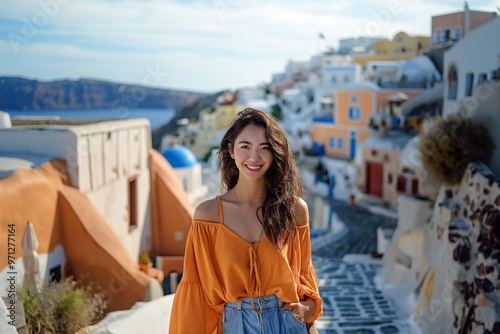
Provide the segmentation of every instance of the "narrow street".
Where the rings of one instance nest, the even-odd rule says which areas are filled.
[[[332,200],[331,204],[338,219],[344,223],[345,227],[341,232],[327,235],[312,239],[313,262],[317,271],[320,287],[320,293],[324,301],[324,316],[317,321],[319,332],[323,334],[372,334],[379,333],[386,334],[399,333],[403,334],[416,333],[408,321],[408,315],[401,312],[391,298],[385,295],[377,283],[377,277],[380,273],[382,265],[380,259],[372,259],[369,254],[376,251],[376,230],[378,226],[389,227],[396,227],[396,220],[372,213],[362,206],[350,205],[341,201]]]

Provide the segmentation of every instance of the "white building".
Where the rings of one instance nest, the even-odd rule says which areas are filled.
[[[387,38],[381,37],[373,37],[362,36],[355,38],[347,38],[339,40],[339,53],[344,54],[366,53],[370,53],[373,49],[373,43],[379,41],[387,40]]]
[[[120,239],[132,258],[138,258],[143,231],[150,231],[149,220],[149,207],[150,175],[148,165],[148,151],[151,146],[150,122],[146,119],[131,119],[127,120],[99,121],[67,121],[45,122],[41,121],[29,122],[9,128],[0,128],[0,156],[6,159],[21,161],[32,168],[36,168],[53,159],[65,160],[69,177],[68,182],[87,196]],[[3,177],[9,176],[9,171],[4,168]],[[15,172],[18,168],[14,168],[10,173]]]
[[[352,63],[348,64],[342,63],[325,63],[322,68],[321,78],[322,76],[321,84],[315,91],[315,96],[314,100],[315,106],[315,115],[324,115],[333,113],[335,106],[334,96],[336,91],[347,85],[361,82],[361,67],[357,64]]]
[[[207,195],[207,186],[202,185],[202,174],[201,165],[197,160],[192,151],[183,146],[176,145],[166,149],[162,153],[162,154],[174,169],[175,172],[188,196],[190,203],[197,203]]]
[[[363,74],[363,80],[374,82],[383,88],[428,88],[436,81],[441,80],[441,75],[432,62],[427,56],[417,56],[407,60],[389,61],[368,61]]]
[[[471,111],[477,107],[479,101],[477,99],[482,96],[486,99],[491,95],[491,91],[487,90],[487,86],[483,86],[482,91],[475,97],[473,96],[474,88],[480,83],[491,80],[493,75],[497,75],[500,68],[500,42],[498,41],[500,30],[500,18],[497,18],[471,31],[451,48],[445,52],[444,59],[444,70],[445,86],[443,106],[443,115],[457,112],[462,105],[468,110]],[[495,70],[497,74],[492,74]]]
[[[266,99],[265,93],[262,89],[254,88],[245,88],[243,89],[239,89],[236,93],[237,98],[233,105],[240,105],[245,108],[247,107],[257,109],[268,112],[271,110],[270,104]]]

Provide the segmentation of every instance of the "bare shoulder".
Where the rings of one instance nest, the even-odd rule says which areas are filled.
[[[194,220],[198,220],[210,222],[219,222],[218,205],[217,200],[218,199],[214,198],[205,201],[199,204],[195,210],[194,216]]]
[[[298,198],[295,207],[295,212],[297,221],[297,225],[301,226],[306,225],[309,223],[309,212],[307,203],[301,198]]]

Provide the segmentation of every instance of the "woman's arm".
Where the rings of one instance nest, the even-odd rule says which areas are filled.
[[[298,319],[305,322],[311,322],[318,318],[322,313],[322,300],[319,293],[318,283],[316,273],[311,260],[311,248],[309,228],[309,213],[307,203],[302,199],[298,199],[296,207],[296,214],[297,224],[299,227],[299,233],[301,257],[301,265],[299,297],[302,299],[298,302],[289,304]]]

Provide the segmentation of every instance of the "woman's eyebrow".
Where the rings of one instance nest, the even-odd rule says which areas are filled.
[[[238,142],[238,144],[252,144],[251,142],[244,140],[240,140],[242,141]],[[260,146],[265,145],[269,145],[269,142],[264,142],[259,144]]]

